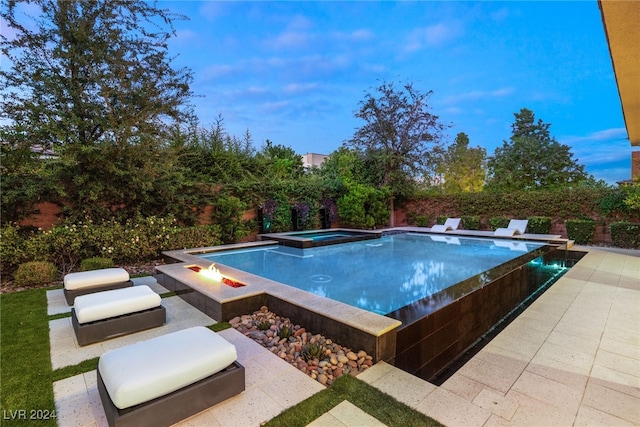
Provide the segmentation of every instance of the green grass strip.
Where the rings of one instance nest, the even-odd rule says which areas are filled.
[[[51,315],[48,316],[48,321],[56,320],[58,319],[71,317],[71,312],[62,312],[64,313],[60,313]]]
[[[3,417],[3,425],[20,426],[56,426],[55,418],[44,419],[47,415],[55,414],[55,407],[52,383],[52,372],[49,343],[46,289],[38,289],[0,295],[0,322],[2,330],[0,336],[0,374],[1,380],[0,401]]]
[[[62,367],[57,369],[53,371],[52,376],[52,381],[54,382],[81,374],[83,374],[91,371],[97,369],[99,358],[100,357],[96,357],[91,359],[83,361],[75,365]]]
[[[347,400],[362,410],[390,427],[430,427],[443,426],[442,424],[402,403],[385,393],[372,386],[349,375],[342,375],[330,387],[308,398],[297,405],[286,410],[266,423],[264,427],[302,427],[307,425],[324,414],[343,401]]]

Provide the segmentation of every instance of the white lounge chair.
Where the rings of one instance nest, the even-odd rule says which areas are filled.
[[[79,345],[82,346],[127,334],[161,326],[166,322],[166,310],[161,304],[161,297],[145,285],[140,285],[76,296],[72,310],[72,323]]]
[[[237,362],[237,354],[235,346],[216,333],[204,327],[198,326],[163,335],[105,352],[99,359],[97,372],[98,390],[109,426],[168,426],[210,407],[240,393],[245,390],[245,371],[243,366]]]
[[[504,237],[512,237],[512,236],[525,233],[528,222],[528,220],[520,220],[512,219],[506,228],[499,228],[495,230],[494,235]]]
[[[430,231],[433,232],[445,232],[451,230],[456,230],[458,227],[460,223],[461,219],[459,218],[448,218],[445,222],[444,224],[437,224],[431,227]]]
[[[106,268],[96,270],[86,271],[66,274],[63,279],[64,290],[63,291],[68,305],[73,305],[75,297],[92,293],[115,289],[119,289],[134,286],[127,271],[122,268]]]

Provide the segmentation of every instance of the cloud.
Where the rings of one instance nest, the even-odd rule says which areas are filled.
[[[457,23],[440,23],[412,30],[406,38],[403,50],[406,52],[412,52],[431,47],[439,47],[444,45],[448,42],[457,38],[462,34],[462,29]]]
[[[188,29],[182,29],[176,31],[176,35],[174,39],[177,43],[181,44],[185,44],[198,39],[199,35],[198,33],[192,30]]]
[[[283,87],[283,92],[287,94],[298,94],[308,92],[318,88],[318,83],[289,83]]]
[[[359,29],[347,32],[343,31],[336,31],[329,33],[326,37],[332,41],[343,42],[362,42],[369,41],[375,38],[375,34],[371,31],[367,29]]]
[[[461,102],[472,101],[496,99],[507,97],[515,93],[515,89],[512,87],[504,87],[489,91],[485,90],[475,90],[446,97],[442,102],[444,104],[456,104]]]
[[[307,47],[313,37],[309,34],[304,32],[298,31],[287,31],[282,33],[273,39],[269,40],[265,44],[276,49],[297,48],[302,48]]]
[[[292,106],[292,102],[289,100],[281,100],[279,101],[267,102],[259,105],[259,110],[264,114],[283,114],[287,112]]]
[[[304,16],[302,15],[295,15],[287,25],[285,30],[276,36],[266,40],[264,44],[269,47],[277,49],[300,48],[307,47],[316,37],[310,30],[314,27],[313,22]]]
[[[217,65],[212,65],[204,69],[200,72],[205,80],[214,79],[233,75],[237,73],[240,69],[240,67],[234,65],[224,64],[215,64]]]
[[[563,138],[557,138],[560,143],[570,146],[575,156],[579,159],[580,163],[595,165],[599,165],[627,160],[630,162],[631,154],[631,148],[627,138],[626,128],[611,128],[594,132],[584,136],[571,136]]]

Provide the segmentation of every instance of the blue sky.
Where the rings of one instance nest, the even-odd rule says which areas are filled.
[[[631,148],[626,133],[617,88],[597,1],[558,2],[462,2],[454,1],[384,2],[366,1],[354,2],[252,2],[162,1],[159,6],[189,16],[189,21],[176,22],[177,37],[170,42],[170,52],[177,54],[174,65],[191,67],[195,76],[194,91],[203,97],[195,99],[196,112],[202,124],[209,127],[220,113],[229,133],[241,137],[248,128],[258,149],[266,139],[292,148],[300,154],[311,152],[328,154],[348,140],[363,123],[354,117],[359,101],[382,82],[412,82],[419,91],[434,91],[430,99],[431,112],[450,125],[448,142],[459,132],[468,133],[471,146],[483,146],[489,155],[509,137],[515,112],[527,107],[551,127],[550,132],[560,142],[570,146],[575,157],[595,177],[611,183],[630,178]]]

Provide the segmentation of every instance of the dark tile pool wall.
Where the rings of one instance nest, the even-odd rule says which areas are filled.
[[[396,331],[391,331],[381,336],[377,337],[320,314],[269,295],[267,305],[270,310],[282,316],[290,318],[294,322],[304,326],[308,330],[313,333],[319,333],[344,346],[348,346],[354,351],[364,350],[373,357],[376,362],[382,360],[391,361],[396,351]]]
[[[528,266],[523,266],[440,309],[398,330],[396,356],[393,362],[399,368],[425,379],[430,379],[446,367],[459,355],[526,298],[531,293]]]

